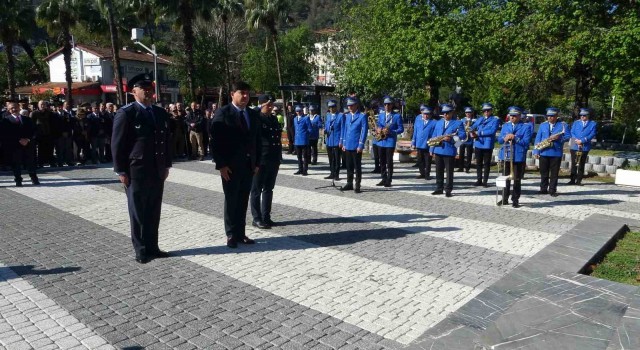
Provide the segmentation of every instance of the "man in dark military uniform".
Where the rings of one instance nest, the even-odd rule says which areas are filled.
[[[251,211],[253,218],[253,225],[262,229],[267,229],[276,224],[271,219],[271,212],[273,193],[277,175],[282,159],[282,151],[281,140],[282,128],[278,121],[277,117],[270,112],[272,112],[274,99],[271,95],[261,95],[257,98],[260,105],[261,139],[261,153],[262,153],[259,172],[254,175],[250,197]]]
[[[155,258],[162,258],[170,256],[168,252],[161,251],[158,246],[158,230],[160,219],[164,182],[168,175],[171,166],[169,125],[169,116],[163,108],[152,105],[153,89],[151,78],[145,73],[132,78],[128,83],[128,87],[136,101],[119,109],[115,115],[111,148],[114,159],[114,169],[126,191],[132,231],[131,235],[137,262],[144,264]]]

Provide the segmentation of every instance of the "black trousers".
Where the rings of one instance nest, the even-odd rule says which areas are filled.
[[[429,152],[429,149],[418,149],[418,162],[419,172],[421,176],[429,177],[432,164],[432,158]]]
[[[76,159],[82,164],[84,164],[91,156],[91,151],[90,144],[86,139],[82,138],[77,138],[77,139],[73,141],[75,142],[77,150]],[[82,152],[82,157],[81,155]]]
[[[361,182],[362,174],[362,153],[359,153],[355,150],[351,151],[347,150],[345,152],[347,171],[347,184],[353,184],[354,174],[355,172],[355,181],[357,186],[359,186]]]
[[[557,191],[558,176],[562,157],[551,157],[541,156],[539,159],[540,171],[541,179],[540,190],[544,192],[548,191],[551,195]]]
[[[314,165],[317,163],[318,153],[318,139],[311,139],[309,140],[311,159],[311,164],[315,164]]]
[[[342,151],[340,147],[339,147],[341,151],[341,161],[340,166],[342,169],[346,169],[346,152]]]
[[[14,175],[14,179],[16,182],[22,182],[22,168],[24,167],[32,178],[36,176],[35,146],[31,141],[25,146],[19,145],[13,148],[4,147],[5,157],[6,162],[11,166]]]
[[[294,139],[295,133],[294,129],[288,128],[287,130],[288,148],[288,152],[289,154],[293,153],[294,149]]]
[[[492,155],[493,149],[482,149],[476,148],[475,153],[477,168],[477,182],[481,182],[483,184],[487,184],[489,176]]]
[[[341,164],[342,152],[341,148],[337,146],[332,147],[328,146],[327,151],[329,159],[330,170],[332,178],[338,178]]]
[[[376,171],[380,171],[380,148],[378,145],[374,144],[373,143],[372,148],[374,158],[374,162],[375,166],[374,170]]]
[[[164,181],[158,178],[142,178],[138,179],[132,178],[129,186],[126,190],[131,228],[131,237],[136,256],[141,257],[154,255],[159,250],[158,243],[158,230],[160,220]]]
[[[307,173],[308,169],[308,166],[310,162],[310,148],[307,144],[306,146],[295,146],[298,162],[298,170],[303,173]]]
[[[471,162],[473,153],[473,144],[470,144],[466,145],[464,144],[460,146],[460,152],[458,162],[458,169],[464,169],[469,172],[471,166]]]
[[[579,183],[581,182],[584,174],[584,170],[589,151],[583,151],[577,167],[576,166],[576,150],[570,150],[571,158],[571,165],[570,169],[571,173],[571,179]]]
[[[394,168],[393,160],[393,156],[396,148],[388,147],[378,147],[379,149],[381,176],[383,181],[389,184],[391,183],[393,174],[393,166]]]
[[[267,221],[271,219],[271,213],[273,194],[273,190],[275,186],[277,174],[279,169],[280,163],[269,163],[261,165],[258,173],[253,176],[252,186],[250,196],[250,205],[251,211],[254,221]]]
[[[48,135],[42,135],[38,136],[37,147],[37,165],[42,166],[45,164],[55,165],[55,160],[53,156],[54,146],[54,141],[52,136]]]
[[[435,154],[434,156],[435,160],[436,168],[436,190],[439,191],[451,192],[453,188],[454,166],[455,156],[443,156]],[[445,186],[444,182],[444,178],[445,170],[447,175],[447,181]]]
[[[73,155],[73,139],[69,136],[62,136],[56,139],[55,148],[57,159],[58,166],[62,166],[64,162],[68,165],[74,164]]]
[[[229,181],[222,180],[223,190],[225,198],[224,205],[224,221],[227,238],[234,238],[239,241],[245,237],[246,216],[250,192],[251,192],[253,176],[253,169],[250,169],[250,161],[248,158],[245,166],[232,167]]]
[[[503,201],[507,201],[510,195],[513,202],[518,202],[521,194],[521,181],[524,177],[525,167],[525,162],[514,162],[514,171],[513,190],[511,193],[511,180],[506,180],[506,186],[503,191]],[[511,166],[510,162],[505,162],[505,175],[511,175]]]

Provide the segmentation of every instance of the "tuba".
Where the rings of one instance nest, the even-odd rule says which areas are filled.
[[[562,122],[563,127],[562,131],[558,133],[550,135],[549,137],[534,146],[535,151],[536,150],[543,150],[552,146],[555,138],[565,133],[566,125]]]

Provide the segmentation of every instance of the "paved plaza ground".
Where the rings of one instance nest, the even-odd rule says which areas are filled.
[[[640,220],[640,196],[637,190],[587,181],[583,187],[565,185],[562,179],[558,198],[536,194],[539,179],[533,174],[526,174],[520,208],[496,207],[496,188],[474,187],[475,174],[455,173],[454,197],[432,196],[435,180],[413,179],[418,171],[409,164],[397,164],[392,188],[376,187],[380,175],[370,174],[372,163],[364,164],[363,194],[343,193],[329,186],[327,159],[320,156],[319,166],[311,166],[308,177],[292,175],[297,169],[293,156],[285,156],[274,194],[273,220],[284,225],[266,231],[247,226],[247,235],[258,242],[232,251],[226,247],[223,220],[223,196],[220,178],[211,161],[175,163],[166,184],[160,229],[160,248],[177,256],[140,265],[133,258],[125,195],[110,166],[44,170],[40,176],[42,186],[16,188],[8,172],[0,176],[0,349],[114,349],[388,349],[419,348],[430,333],[498,281],[559,238],[598,215],[623,223]],[[602,349],[611,348],[610,335],[598,337],[607,341]],[[472,349],[479,344],[461,343],[459,349]]]

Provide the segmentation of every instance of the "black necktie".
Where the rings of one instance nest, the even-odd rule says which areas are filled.
[[[152,107],[148,106],[150,107],[146,107],[146,110],[149,115],[151,118],[151,119],[154,123],[155,125],[155,116],[153,112]]]
[[[245,118],[244,113],[241,109],[238,113],[238,117],[240,120],[241,125],[244,130],[247,131],[249,129]]]

